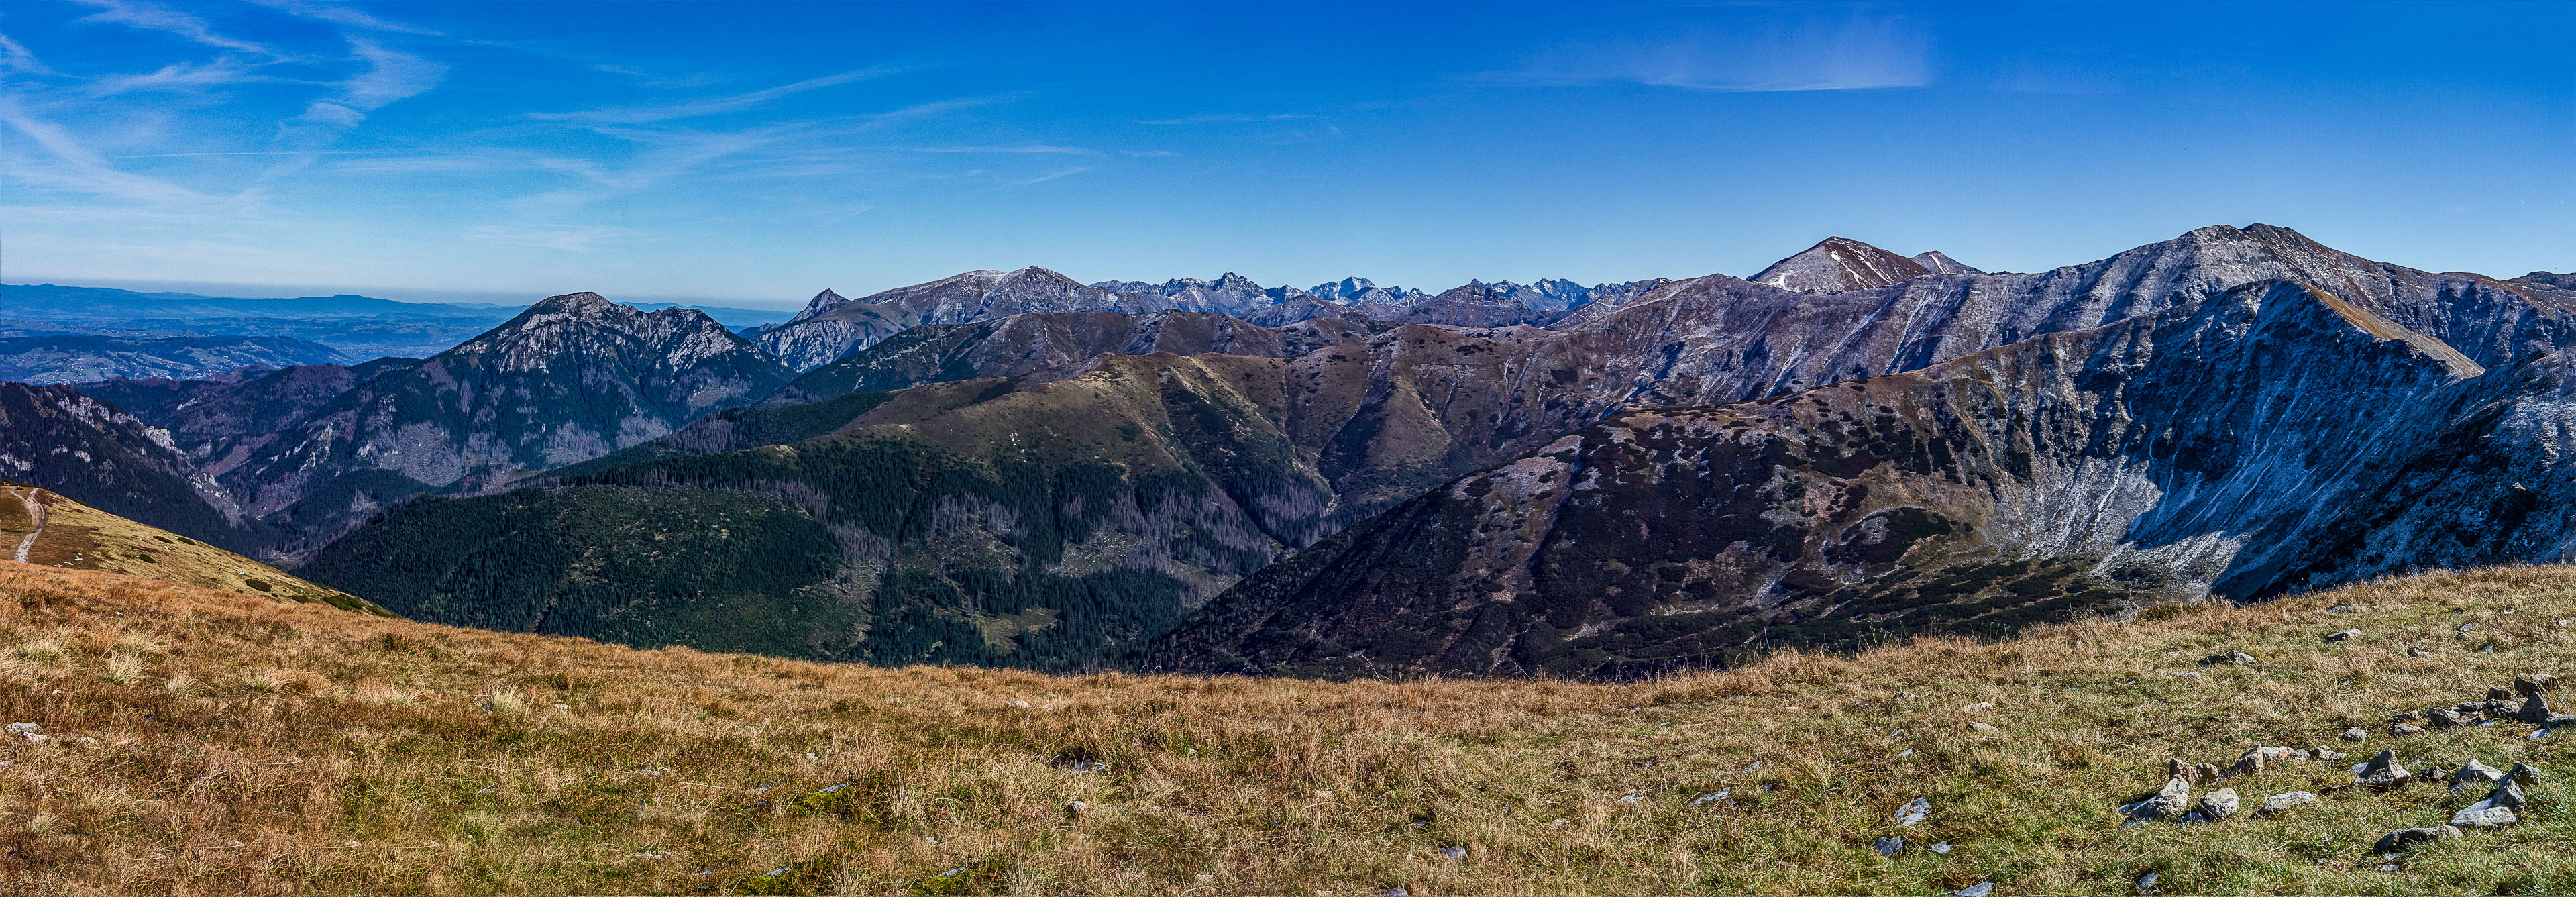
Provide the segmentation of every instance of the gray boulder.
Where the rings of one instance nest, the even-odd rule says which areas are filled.
[[[2190,785],[2186,779],[2178,776],[2169,779],[2168,783],[2154,795],[2138,802],[2120,808],[2120,812],[2139,820],[2175,818],[2183,815],[2190,804]]]
[[[2269,797],[2260,808],[2255,811],[2255,815],[2273,815],[2298,807],[2317,803],[2319,799],[2315,794],[2304,791],[2291,791]]]
[[[2327,635],[2325,639],[2330,642],[2342,642],[2363,634],[2357,629],[2348,629]]]
[[[2412,774],[2395,761],[2393,751],[2383,750],[2355,774],[2355,784],[2383,791],[2401,787],[2413,779]]]
[[[2357,727],[2348,727],[2340,736],[2342,740],[2357,742],[2366,740],[2368,736],[2367,730]]]
[[[2196,808],[2201,815],[2212,821],[2221,820],[2236,813],[2240,805],[2238,795],[2230,788],[2213,791],[2203,795]]]

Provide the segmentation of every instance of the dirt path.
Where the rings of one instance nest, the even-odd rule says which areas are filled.
[[[36,498],[37,490],[31,487],[22,495],[13,487],[10,492],[22,501],[34,526],[34,530],[26,535],[15,549],[14,560],[23,563],[28,561],[31,550],[42,533],[46,522],[46,512],[43,506]]]

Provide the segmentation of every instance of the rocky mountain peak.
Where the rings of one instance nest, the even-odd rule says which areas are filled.
[[[1806,293],[1830,293],[1877,288],[1935,272],[1916,260],[1860,241],[1839,237],[1829,237],[1809,248],[1773,264],[1752,277],[1752,281]]]
[[[808,315],[839,305],[852,301],[831,289],[826,288],[811,299],[799,316]]]
[[[1934,274],[1983,274],[1987,272],[1959,262],[1937,250],[1918,254],[1909,258]]]

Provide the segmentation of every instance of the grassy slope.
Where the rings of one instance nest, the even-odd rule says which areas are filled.
[[[116,573],[303,603],[321,603],[386,616],[385,610],[339,590],[317,585],[240,555],[104,512],[48,491],[36,491],[48,515],[45,529],[31,548],[28,561],[35,565]],[[0,492],[0,560],[6,560],[33,525],[18,496],[33,487],[15,486]]]
[[[1414,893],[1929,892],[1994,879],[2000,892],[2131,892],[2136,875],[2159,870],[2162,893],[2531,893],[2576,886],[2570,735],[2532,741],[2516,723],[2393,741],[2406,765],[2532,762],[2545,771],[2526,824],[2416,851],[2388,873],[2367,846],[2389,828],[2437,823],[2470,799],[2421,785],[2386,796],[2346,791],[2283,818],[2118,829],[2111,809],[2160,785],[2167,756],[2224,764],[2252,743],[2368,749],[2331,740],[2346,725],[2378,726],[2391,711],[2473,698],[2523,672],[2576,672],[2576,567],[2512,568],[2390,581],[2242,609],[2206,609],[2155,622],[2070,624],[1998,643],[1930,639],[1847,657],[1782,655],[1739,670],[1617,685],[1466,681],[1360,682],[1043,675],[1000,670],[839,666],[444,628],[92,572],[0,564],[0,717],[43,723],[55,744],[0,748],[0,890],[65,894],[752,892],[1360,893],[1402,883]],[[2232,784],[2247,800],[2349,780],[2341,764],[2299,761]],[[1897,833],[1956,849],[1878,857],[1872,839]],[[2264,661],[2177,678],[2201,656],[2231,648]],[[1916,796],[1933,801],[1929,820],[1900,830],[1889,815]],[[1057,759],[1103,759],[1106,772],[1065,772]],[[1691,797],[1723,788],[1736,802],[1691,806]],[[2350,626],[2365,635],[2333,646],[2320,636]],[[844,798],[796,800],[845,781]]]

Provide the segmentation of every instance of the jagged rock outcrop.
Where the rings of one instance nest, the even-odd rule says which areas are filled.
[[[820,367],[909,328],[926,324],[959,324],[1022,313],[1097,311],[1146,312],[1174,307],[1169,298],[1119,293],[1084,285],[1045,268],[1029,267],[1013,271],[977,270],[922,284],[896,288],[852,300],[826,290],[789,322],[759,335],[760,345],[798,371]]]
[[[252,368],[215,377],[191,380],[121,379],[74,385],[82,393],[114,402],[149,424],[168,430],[177,445],[207,473],[221,476],[304,418],[351,389],[378,376],[417,364],[421,359],[385,358],[356,365],[300,365],[279,369]]]
[[[363,519],[383,504],[423,492],[498,483],[520,473],[561,466],[663,436],[702,413],[751,403],[783,386],[791,374],[779,361],[695,309],[677,308],[647,313],[587,292],[548,297],[501,326],[429,359],[378,376],[316,408],[227,468],[221,478],[250,511],[295,533],[289,552]]]
[[[1921,253],[1908,258],[1931,273],[1940,274],[1978,274],[1989,273],[1957,261],[1938,250]]]

